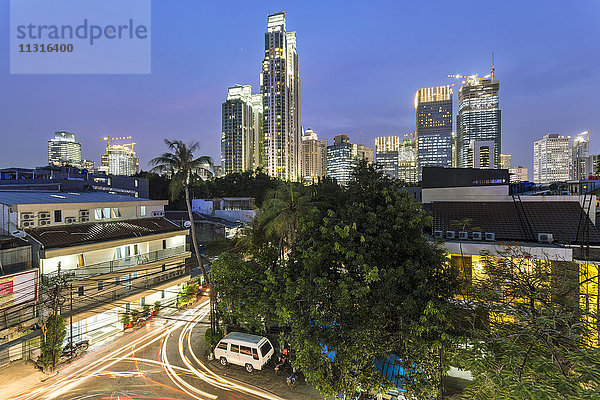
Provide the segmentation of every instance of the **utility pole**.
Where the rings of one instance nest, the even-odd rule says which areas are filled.
[[[54,317],[53,326],[53,335],[52,358],[52,371],[54,371],[56,362],[56,347],[57,335],[58,315],[58,311],[59,299],[61,288],[61,278],[60,274],[61,268],[61,262],[59,261],[57,268],[57,280],[54,291],[55,291],[54,296],[54,312],[53,319]]]
[[[73,357],[74,344],[73,337],[73,286],[71,282],[70,287],[70,338],[69,343],[70,349],[69,358]]]

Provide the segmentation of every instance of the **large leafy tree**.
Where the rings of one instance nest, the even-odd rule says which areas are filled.
[[[190,192],[190,186],[199,179],[199,172],[207,167],[205,165],[212,165],[211,157],[205,156],[196,157],[194,154],[197,150],[199,146],[198,142],[187,144],[179,140],[171,140],[165,139],[164,141],[169,151],[149,161],[154,167],[151,171],[166,174],[171,178],[169,189],[172,199],[177,198],[183,190],[185,197],[185,201],[189,219],[191,223],[191,236],[197,261],[203,275],[205,282],[209,282],[205,269],[200,257],[195,230],[194,217],[193,219]]]
[[[445,312],[447,299],[452,297],[456,289],[456,279],[441,250],[428,242],[421,232],[431,221],[421,207],[400,190],[398,184],[366,164],[360,163],[342,201],[329,207],[316,208],[302,220],[296,242],[286,267],[277,270],[285,291],[276,307],[280,319],[292,328],[291,342],[296,351],[294,365],[302,370],[309,381],[315,383],[323,395],[350,394],[358,390],[382,391],[390,383],[372,366],[376,357],[397,356],[405,373],[400,379],[401,385],[415,395],[423,398],[439,392],[439,371],[448,365],[440,350],[447,338]]]
[[[464,392],[465,399],[596,399],[600,390],[600,351],[593,346],[597,333],[597,310],[594,306],[585,308],[587,297],[580,298],[581,288],[592,282],[596,284],[598,280],[597,272],[580,278],[578,265],[570,262],[537,259],[518,247],[508,247],[499,253],[500,257],[487,256],[483,262],[483,274],[475,275],[471,285],[466,289],[465,305],[468,311],[469,340],[458,354],[457,361],[474,374],[474,381]]]
[[[279,185],[277,188],[268,192],[263,203],[263,214],[261,215],[259,223],[267,239],[278,243],[278,259],[282,256],[286,247],[289,248],[294,244],[298,234],[298,227],[299,219],[308,213],[314,206],[311,202],[311,196],[308,189],[300,184],[287,183]]]

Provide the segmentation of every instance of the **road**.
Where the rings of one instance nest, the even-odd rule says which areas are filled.
[[[56,377],[52,378],[24,393],[11,398],[15,400],[113,400],[152,400],[176,400],[257,399],[280,400],[278,396],[254,386],[237,382],[214,373],[206,367],[199,352],[207,325],[208,301],[204,301],[196,307],[179,314],[173,319],[162,320],[158,319],[135,331],[114,341],[100,350],[85,356],[62,370]]]

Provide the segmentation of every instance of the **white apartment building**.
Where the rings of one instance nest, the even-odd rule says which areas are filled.
[[[571,151],[569,136],[560,136],[557,134],[548,133],[541,139],[534,142],[533,151],[533,181],[536,183],[548,183],[558,181],[567,181],[570,177]]]

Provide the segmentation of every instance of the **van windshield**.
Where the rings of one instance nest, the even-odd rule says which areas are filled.
[[[273,348],[268,340],[260,347],[260,350],[262,357],[266,357],[267,353]]]

